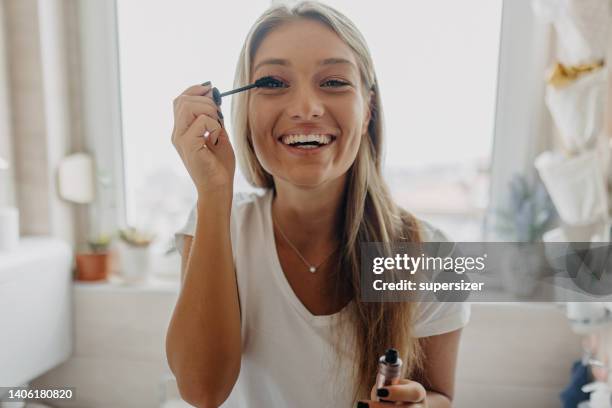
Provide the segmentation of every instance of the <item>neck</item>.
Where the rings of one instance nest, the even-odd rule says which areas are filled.
[[[319,186],[306,188],[293,185],[279,179],[275,179],[276,192],[272,205],[272,214],[277,225],[296,248],[305,256],[309,253],[317,252],[321,253],[334,248],[338,244],[342,213],[341,208],[344,197],[346,175]]]

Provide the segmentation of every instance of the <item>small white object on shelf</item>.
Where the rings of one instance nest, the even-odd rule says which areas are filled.
[[[603,302],[567,302],[567,315],[570,320],[585,323],[601,321],[607,317],[607,309]]]
[[[120,241],[117,246],[120,262],[120,275],[125,283],[132,284],[141,283],[147,281],[150,275],[150,250],[149,246],[136,246]]]
[[[600,331],[605,327],[610,327],[612,324],[612,316],[606,305],[602,302],[567,302],[566,307],[566,314],[569,321],[571,329],[577,334],[584,335]]]

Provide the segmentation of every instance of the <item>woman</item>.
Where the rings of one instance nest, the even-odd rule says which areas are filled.
[[[443,241],[443,234],[394,205],[380,172],[383,149],[383,120],[378,86],[367,44],[353,24],[344,15],[319,3],[305,2],[291,7],[275,6],[262,15],[248,34],[237,65],[235,86],[241,86],[270,75],[274,83],[233,96],[234,145],[244,174],[252,185],[265,189],[265,194],[233,195],[235,157],[218,107],[213,101],[210,84],[192,86],[174,100],[175,124],[172,139],[196,187],[199,197],[185,227],[177,233],[177,246],[183,255],[182,274],[183,284],[167,334],[166,354],[183,398],[195,406],[278,407],[377,407],[396,406],[441,408],[451,406],[457,352],[461,329],[469,320],[469,308],[462,303],[360,302],[360,243]],[[374,389],[378,357],[390,346],[398,348],[407,370],[401,384]]]

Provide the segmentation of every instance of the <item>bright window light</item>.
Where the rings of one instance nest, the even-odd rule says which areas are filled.
[[[385,115],[386,135],[386,176],[396,198],[406,208],[435,222],[457,240],[467,233],[462,223],[469,219],[475,227],[487,204],[488,174],[493,135],[502,0],[428,0],[361,2],[346,0],[327,0],[327,4],[337,8],[353,20],[368,42],[379,80]],[[239,1],[165,0],[117,0],[127,216],[128,224],[155,230],[159,238],[157,246],[164,249],[171,241],[172,234],[183,222],[195,199],[195,192],[191,180],[170,141],[173,123],[172,100],[188,86],[210,80],[221,90],[231,89],[239,52],[248,30],[257,17],[271,4],[270,0]],[[232,131],[229,121],[231,98],[224,98],[223,107],[230,136]],[[237,167],[236,191],[248,189]]]

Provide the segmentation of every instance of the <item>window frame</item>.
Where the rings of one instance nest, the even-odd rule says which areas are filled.
[[[491,173],[488,205],[483,226],[485,241],[495,237],[489,222],[495,219],[498,210],[506,208],[509,200],[509,182],[516,173],[524,174],[531,181],[538,176],[533,163],[538,154],[552,146],[552,124],[545,106],[545,72],[551,61],[551,25],[538,20],[534,14],[530,0],[504,0],[502,7],[502,18],[498,64],[498,78],[491,162]]]
[[[111,233],[126,225],[126,196],[124,176],[124,162],[120,84],[116,1],[97,1],[79,0],[79,21],[82,85],[81,93],[83,118],[84,144],[89,152],[93,155],[96,168],[96,197],[89,210],[89,226],[100,226],[89,234]],[[105,177],[110,183],[110,192],[106,192],[106,187],[100,176]]]

